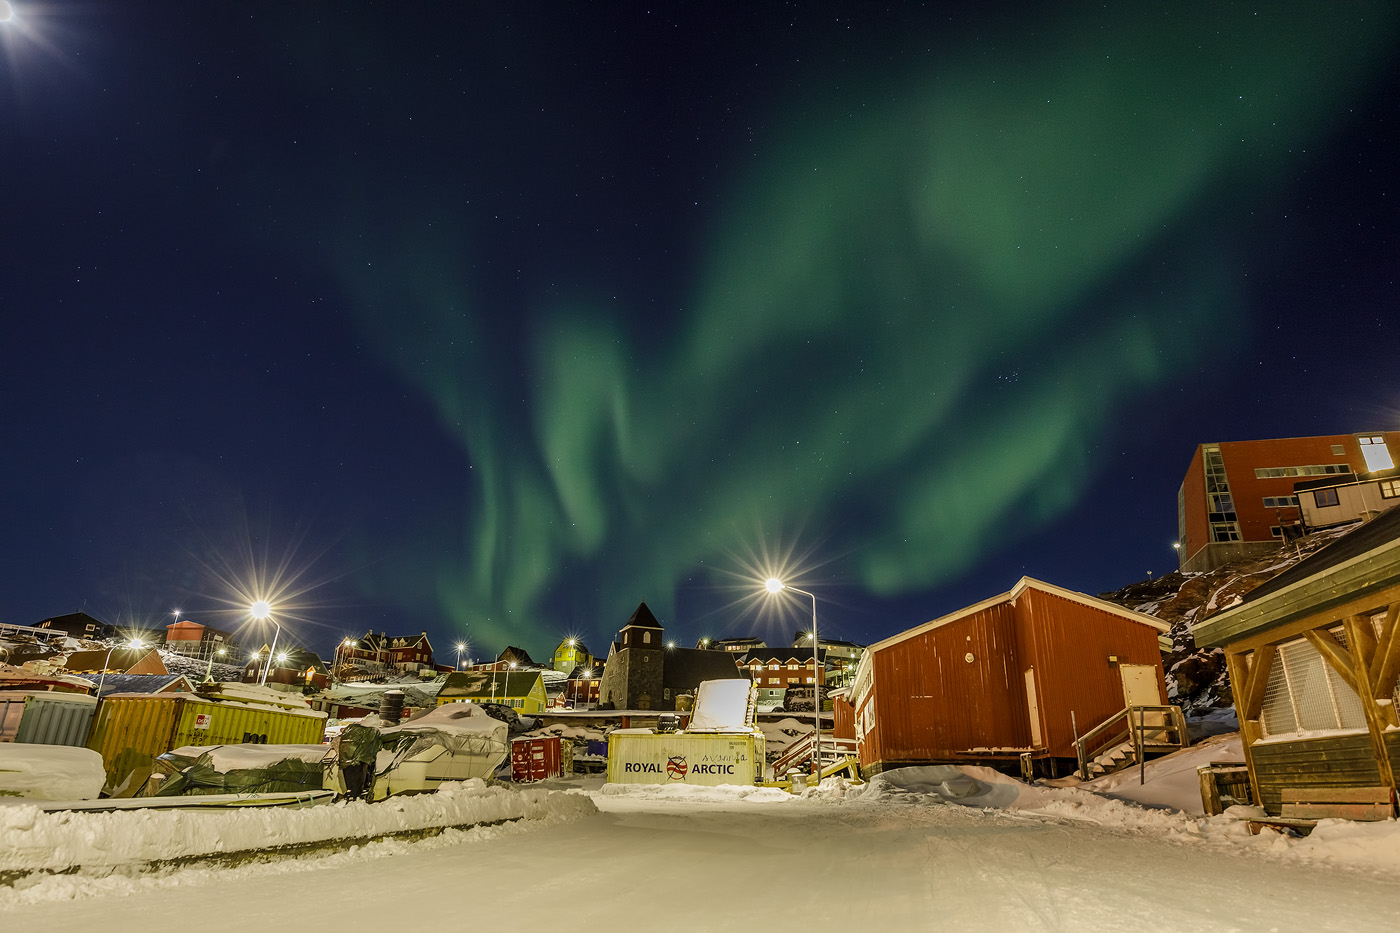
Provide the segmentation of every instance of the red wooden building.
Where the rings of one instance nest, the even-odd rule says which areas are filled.
[[[906,765],[938,763],[982,764],[1003,767],[1015,764],[1027,752],[1042,771],[1065,773],[1073,769],[1075,731],[1082,735],[1132,705],[1165,705],[1165,689],[1158,635],[1167,632],[1166,624],[1105,601],[1024,577],[1009,592],[942,617],[868,647],[850,692],[862,771],[868,774]]]

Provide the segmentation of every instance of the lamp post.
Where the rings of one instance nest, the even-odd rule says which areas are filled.
[[[215,654],[221,657],[227,654],[226,649],[220,648],[215,652],[211,652],[208,662],[204,683],[212,682],[212,665]]]
[[[586,668],[581,677],[583,684],[583,699],[582,701],[585,705],[581,708],[590,708],[586,705],[591,701],[591,694],[590,683],[593,673],[591,668]],[[576,697],[575,709],[580,708]]]
[[[143,647],[143,644],[139,638],[133,638],[127,645],[113,645],[109,650],[104,660],[104,667],[99,679],[97,693],[97,697],[100,699],[105,679],[106,670],[109,664],[112,653],[119,647],[125,647],[136,649]]]
[[[459,642],[455,645],[456,657],[456,662],[453,670],[460,670],[462,652],[466,649],[467,645],[463,642]]]
[[[273,618],[270,604],[264,600],[259,600],[250,605],[250,616],[259,621],[272,621],[275,627],[274,638],[269,649],[267,660],[259,684],[265,685],[280,634],[280,624]]]
[[[819,786],[821,778],[821,752],[820,729],[821,700],[820,695],[821,668],[818,653],[818,636],[816,602],[814,594],[785,584],[776,578],[769,578],[765,585],[769,594],[776,594],[785,589],[809,597],[812,605],[812,625],[811,634],[813,646],[814,686],[814,768]]]

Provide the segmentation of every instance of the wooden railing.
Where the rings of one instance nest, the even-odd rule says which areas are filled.
[[[1088,764],[1104,752],[1127,743],[1131,744],[1136,762],[1142,762],[1145,749],[1184,748],[1188,743],[1185,719],[1179,706],[1129,706],[1077,739],[1075,745],[1079,777],[1084,780],[1089,780]]]

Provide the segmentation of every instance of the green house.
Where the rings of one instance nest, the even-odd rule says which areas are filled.
[[[449,674],[437,695],[438,706],[456,702],[495,703],[508,706],[524,714],[544,713],[547,703],[543,674],[539,671],[504,671],[470,670]]]

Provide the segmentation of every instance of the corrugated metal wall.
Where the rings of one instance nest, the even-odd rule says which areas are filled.
[[[97,698],[56,696],[33,693],[25,703],[25,709],[15,737],[17,743],[73,746],[82,747],[86,741],[97,704]]]
[[[969,616],[905,640],[875,653],[873,695],[877,704],[877,743],[867,743],[870,760],[897,761],[951,760],[960,752],[980,747],[1013,747],[1029,745],[1030,735],[1017,649],[1013,606],[1001,602]]]
[[[184,745],[211,745],[256,742],[268,744],[312,744],[322,741],[325,724],[324,715],[306,715],[279,709],[205,700],[185,694],[112,696],[102,701],[88,745],[102,755],[110,781],[121,779],[118,762],[131,760],[133,755],[154,757]]]
[[[1125,707],[1119,663],[1155,666],[1161,703],[1166,699],[1156,628],[1029,586],[1020,593],[1016,605],[1004,601],[872,653],[873,679],[867,703],[874,703],[874,727],[861,742],[860,759],[863,767],[878,762],[967,760],[966,752],[978,749],[1032,748],[1031,707],[1027,699],[1025,671],[1033,668],[1042,747],[1055,757],[1074,758],[1071,710],[1082,735]]]
[[[1165,703],[1166,693],[1156,629],[1148,625],[1135,623],[1112,613],[1029,587],[1021,595],[1016,609],[1023,633],[1023,668],[1034,665],[1044,741],[1053,757],[1074,757],[1071,710],[1081,736],[1126,706],[1119,664],[1148,665],[1156,668],[1159,702]]]

